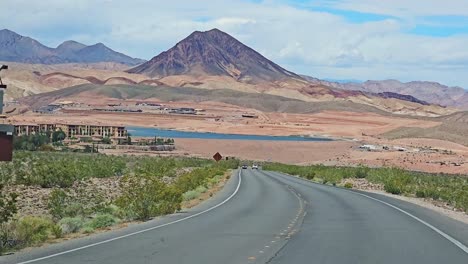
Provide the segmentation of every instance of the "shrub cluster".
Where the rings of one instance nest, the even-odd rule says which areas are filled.
[[[468,212],[468,178],[463,176],[424,173],[407,171],[397,168],[378,168],[356,167],[335,167],[319,165],[305,166],[288,165],[277,163],[270,163],[263,166],[264,170],[270,170],[277,171],[293,175],[298,175],[305,178],[311,179],[311,174],[314,180],[324,183],[338,183],[342,180],[348,178],[366,178],[369,182],[383,184],[385,191],[389,193],[428,198],[444,201],[457,208]]]
[[[182,201],[194,199],[221,180],[228,169],[237,168],[239,162],[234,160],[215,162],[207,159],[113,156],[90,154],[15,151],[13,163],[0,163],[0,189],[2,183],[33,185],[53,189],[50,194],[47,205],[51,218],[37,217],[16,217],[15,194],[7,196],[0,192],[0,253],[6,250],[39,244],[51,237],[58,238],[70,233],[92,233],[95,229],[106,228],[124,220],[138,219],[144,220],[157,216],[172,213],[180,210]],[[98,188],[86,189],[75,183],[95,177],[123,176],[121,183],[123,194],[114,201],[106,201],[102,192]],[[174,177],[173,181],[167,181],[167,177]],[[192,168],[187,171],[180,168]]]

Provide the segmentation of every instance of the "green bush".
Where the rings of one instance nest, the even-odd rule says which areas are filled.
[[[86,234],[90,234],[95,232],[95,229],[93,227],[89,226],[84,226],[81,230],[81,232]]]
[[[422,190],[417,190],[415,194],[416,196],[416,197],[420,198],[424,198],[426,197],[426,193]]]
[[[63,190],[59,189],[55,189],[50,193],[47,206],[49,210],[49,213],[56,219],[60,219],[66,216],[66,206],[69,201],[69,198],[67,194]]]
[[[205,193],[207,190],[208,189],[204,186],[199,186],[194,190],[200,193]]]
[[[396,184],[393,182],[389,182],[384,185],[384,190],[389,193],[398,195],[402,193],[402,191],[400,187]]]
[[[360,167],[356,170],[355,177],[358,178],[366,178],[368,175],[368,171],[369,169],[365,167]]]
[[[20,219],[17,225],[17,229],[18,237],[24,245],[36,245],[46,241],[50,233],[50,229],[53,227],[53,222],[49,219],[38,217],[28,216]]]
[[[346,182],[344,185],[344,187],[349,189],[353,188],[353,184],[349,182]]]
[[[96,217],[91,220],[87,226],[91,227],[94,229],[102,228],[111,226],[117,223],[118,223],[118,219],[112,215],[110,214],[97,214]]]
[[[12,193],[8,195],[4,194],[3,191],[4,186],[0,183],[0,224],[4,223],[9,221],[17,211],[16,203],[17,195],[16,193]]]
[[[57,224],[53,224],[55,225],[52,225],[50,231],[51,229],[51,233],[56,237],[54,238],[59,238],[63,237],[63,232],[61,226]]]
[[[173,213],[180,209],[180,205],[182,201],[182,195],[180,191],[173,186],[168,186],[159,179],[157,177],[145,175],[140,175],[136,176],[127,176],[123,178],[122,183],[125,188],[123,194],[117,199],[116,204],[127,212],[136,216],[136,219],[142,220],[146,220],[152,217],[166,214]]]
[[[198,198],[200,195],[200,193],[195,190],[191,190],[186,192],[183,194],[183,200],[186,201],[192,200]]]
[[[465,176],[423,173],[406,171],[402,169],[394,168],[341,167],[329,167],[321,165],[301,166],[276,163],[268,163],[263,166],[264,170],[278,171],[292,175],[298,175],[307,179],[313,173],[321,176],[313,178],[317,182],[339,182],[347,178],[366,178],[369,182],[383,185],[385,190],[390,193],[409,195],[420,197],[426,197],[444,201],[455,207],[468,212],[468,193],[467,189],[468,183],[468,178]]]
[[[59,224],[63,232],[63,234],[75,233],[79,231],[84,225],[84,222],[82,218],[78,217],[72,217],[74,218],[69,217],[65,217],[59,221]]]
[[[305,174],[305,178],[309,180],[310,180],[314,179],[316,175],[315,172],[311,171],[309,171]]]

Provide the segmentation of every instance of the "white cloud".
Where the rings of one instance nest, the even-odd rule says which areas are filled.
[[[365,79],[395,78],[405,80],[429,80],[468,87],[468,75],[461,73],[468,72],[468,35],[459,35],[448,37],[432,37],[407,34],[408,22],[421,16],[436,15],[468,15],[468,8],[461,4],[467,0],[413,0],[409,1],[397,0],[323,0],[320,4],[336,8],[394,16],[399,18],[355,24],[349,22],[342,17],[325,12],[317,12],[296,8],[277,1],[266,1],[261,3],[221,0],[179,1],[123,0],[89,0],[75,1],[47,0],[37,1],[15,0],[2,0],[0,7],[10,12],[2,12],[0,24],[21,34],[32,36],[45,43],[54,46],[67,39],[73,39],[89,44],[102,42],[117,50],[134,56],[148,59],[169,48],[195,30],[207,30],[216,27],[227,32],[281,65],[293,71],[319,77]]]

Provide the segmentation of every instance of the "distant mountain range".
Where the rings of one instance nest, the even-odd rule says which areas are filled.
[[[397,80],[368,81],[360,83],[353,82],[343,83],[327,81],[304,75],[300,75],[304,78],[313,83],[320,84],[344,90],[355,90],[373,93],[395,93],[403,95],[408,95],[429,103],[438,105],[454,107],[466,110],[468,110],[468,91],[460,87],[451,87],[435,82],[419,81],[415,81],[404,83]]]
[[[144,60],[130,57],[124,54],[115,51],[100,43],[88,46],[74,41],[67,41],[61,44],[56,48],[50,48],[31,38],[20,35],[7,29],[4,29],[0,31],[0,61],[8,61],[25,63],[42,64],[82,63],[111,62],[125,64],[131,66],[137,65],[145,62]]]
[[[263,93],[308,102],[340,102],[345,101],[375,107],[386,112],[415,115],[438,116],[455,111],[438,105],[447,106],[467,107],[466,91],[426,82],[415,82],[404,84],[397,81],[338,83],[300,75],[287,70],[276,64],[228,34],[217,29],[203,32],[197,30],[168,50],[163,52],[146,62],[140,59],[135,59],[112,50],[101,43],[89,46],[73,41],[67,41],[54,48],[47,47],[33,39],[19,35],[9,30],[0,30],[0,61],[10,61],[24,63],[11,68],[8,75],[10,88],[7,92],[8,98],[18,98],[25,95],[54,90],[81,84],[111,85],[115,84],[163,86],[214,89],[227,89],[250,93]],[[120,65],[89,65],[97,63],[117,63]],[[64,64],[67,68],[58,67],[50,64]],[[81,64],[87,70],[78,70]],[[112,69],[116,70],[101,71],[98,69]],[[48,64],[45,68],[39,65]]]
[[[292,78],[302,79],[300,76],[283,68],[269,60],[254,50],[240,42],[231,36],[217,29],[213,29],[205,32],[195,31],[170,49],[156,56],[149,61],[127,71],[130,73],[138,73],[153,77],[159,78],[176,75],[221,75],[231,77],[238,81],[249,83],[255,83],[261,81],[274,81]]]

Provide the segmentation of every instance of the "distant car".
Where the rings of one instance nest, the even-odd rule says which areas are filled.
[[[245,163],[243,166],[242,164],[242,169],[247,169],[248,167]]]
[[[252,169],[257,169],[258,171],[258,165],[257,164],[253,164],[252,167]]]

